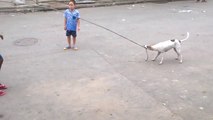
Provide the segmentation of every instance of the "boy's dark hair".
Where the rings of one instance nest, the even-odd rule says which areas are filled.
[[[72,1],[75,6],[76,2],[75,0],[74,0],[70,0],[71,3]]]

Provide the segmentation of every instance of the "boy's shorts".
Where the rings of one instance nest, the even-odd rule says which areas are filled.
[[[71,36],[76,37],[77,36],[76,31],[68,30],[66,30],[66,36]]]

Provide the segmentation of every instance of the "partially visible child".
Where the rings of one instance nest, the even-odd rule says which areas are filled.
[[[75,9],[75,3],[76,2],[72,1],[67,5],[69,5],[69,9],[66,9],[64,13],[64,30],[66,30],[66,34],[67,38],[68,46],[63,49],[65,50],[73,48],[75,50],[77,50],[78,49],[76,45],[77,30],[78,32],[80,29],[80,15],[79,11]],[[73,39],[73,46],[71,46],[71,35]]]
[[[0,83],[0,96],[2,96],[6,94],[3,90],[3,89],[7,89],[7,87],[5,85]],[[0,53],[0,69],[1,71],[1,67],[3,62],[3,58]],[[3,36],[1,35],[0,36],[0,37],[3,41]]]

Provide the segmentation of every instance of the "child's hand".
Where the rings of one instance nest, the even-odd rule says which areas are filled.
[[[80,27],[78,27],[78,31],[80,31]]]
[[[66,26],[64,26],[64,30],[67,30]]]

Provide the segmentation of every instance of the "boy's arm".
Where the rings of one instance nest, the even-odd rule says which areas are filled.
[[[64,20],[64,30],[66,30],[67,29],[66,25],[67,21],[65,17]]]
[[[77,28],[79,32],[80,30],[80,18],[78,18],[77,21],[77,27],[79,28]]]

